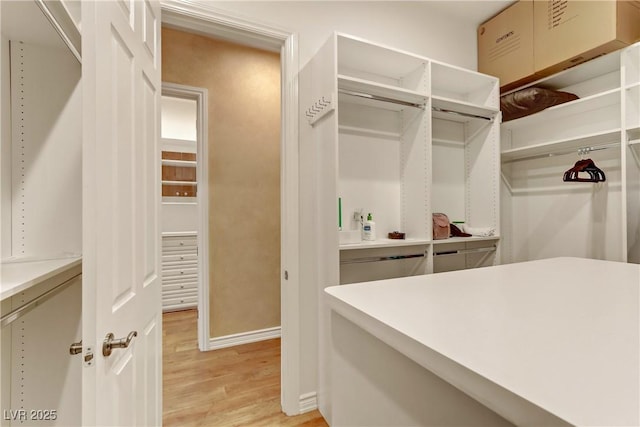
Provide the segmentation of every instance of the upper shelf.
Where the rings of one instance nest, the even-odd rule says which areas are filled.
[[[552,156],[560,151],[572,151],[580,148],[601,146],[607,144],[620,143],[620,128],[616,128],[588,135],[578,135],[574,137],[561,139],[519,148],[511,149],[502,151],[501,156],[502,162],[508,162],[523,159],[527,159],[535,157]]]
[[[515,130],[523,128],[533,128],[547,124],[550,118],[557,120],[563,117],[579,115],[588,111],[595,110],[620,103],[620,89],[617,88],[562,104],[551,107],[532,115],[509,121],[502,124],[502,130]]]
[[[373,80],[376,75],[390,84],[407,87],[406,82],[402,83],[409,76],[424,72],[424,67],[427,61],[426,59],[413,54],[379,44],[370,42],[359,38],[338,33],[337,40],[338,72],[342,74],[357,75],[368,75]]]
[[[620,69],[620,59],[621,51],[619,50],[555,74],[540,79],[502,94],[505,95],[529,87],[541,87],[549,89],[560,90],[564,88],[614,72]]]

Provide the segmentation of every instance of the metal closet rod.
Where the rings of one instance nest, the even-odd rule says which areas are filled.
[[[476,119],[480,119],[489,121],[493,121],[493,117],[489,117],[467,113],[450,110],[437,107],[432,107],[432,110],[435,111],[448,114],[452,114]]]
[[[344,89],[339,89],[338,92],[346,95],[364,98],[384,102],[391,103],[423,109],[425,108],[424,104],[411,103],[411,102],[394,99],[366,93],[361,92],[357,92]]]
[[[5,327],[26,314],[33,309],[42,304],[74,283],[80,276],[75,276],[58,285],[34,299],[15,309],[0,318],[0,327]]]
[[[520,161],[551,157],[576,153],[581,156],[589,153],[593,151],[599,151],[619,147],[621,143],[615,142],[612,143],[594,146],[581,147],[573,150],[569,150],[560,152],[551,152],[543,154],[533,155],[507,160],[503,163],[508,163]]]
[[[340,261],[340,264],[350,264],[363,263],[383,261],[400,260],[404,259],[419,258],[423,258],[426,256],[423,252],[419,254],[398,255],[392,256],[366,257],[356,258]]]

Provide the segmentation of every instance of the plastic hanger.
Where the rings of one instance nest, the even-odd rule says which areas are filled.
[[[602,182],[606,181],[606,177],[603,171],[597,167],[592,159],[581,159],[575,163],[574,167],[566,171],[563,176],[563,181],[568,182]],[[581,173],[586,173],[589,177],[584,177]]]

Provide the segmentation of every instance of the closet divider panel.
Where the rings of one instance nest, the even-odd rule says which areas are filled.
[[[625,155],[626,171],[626,190],[627,258],[628,262],[640,263],[640,137],[640,42],[623,51],[621,59],[623,71],[624,107],[624,127],[621,140],[626,141]]]
[[[81,97],[80,86],[81,68],[75,57],[64,47],[54,47],[11,41],[12,153],[12,257],[41,257],[50,258],[81,254],[81,191],[82,187],[81,148],[81,130],[76,124],[81,113]]]

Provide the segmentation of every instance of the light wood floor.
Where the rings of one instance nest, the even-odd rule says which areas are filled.
[[[317,410],[290,418],[280,411],[280,338],[207,352],[199,352],[197,344],[197,311],[190,310],[163,314],[163,425],[168,427],[219,426],[328,426]]]

